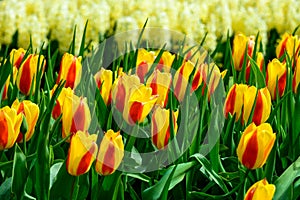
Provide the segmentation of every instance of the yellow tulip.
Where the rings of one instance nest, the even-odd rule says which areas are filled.
[[[66,98],[72,98],[74,94],[73,90],[69,87],[67,88],[63,88],[61,91],[61,92],[56,100],[56,103],[53,109],[52,113],[52,117],[55,119],[56,119],[61,115],[64,103]],[[55,85],[51,91],[51,96],[52,96],[57,87],[57,85]]]
[[[99,88],[100,92],[101,95],[103,99],[105,104],[108,105],[111,103],[111,92],[112,84],[113,72],[110,70],[106,70],[103,68],[102,67],[100,71],[96,73],[94,77],[98,88]]]
[[[12,65],[12,66],[17,68],[18,70],[24,57],[26,53],[26,50],[22,49],[24,48],[20,48],[18,49],[13,49],[10,53],[10,62]]]
[[[138,52],[136,64],[136,74],[139,78],[141,83],[144,83],[145,76],[149,70],[155,59],[155,53],[151,51],[150,52],[144,49],[139,49]]]
[[[294,73],[293,78],[292,86],[293,88],[294,93],[297,93],[298,88],[300,80],[300,58],[298,57]]]
[[[252,185],[248,190],[244,198],[244,200],[272,200],[276,189],[275,185],[271,184],[270,185],[266,179],[262,179],[264,180],[261,180]]]
[[[277,58],[281,58],[284,54],[286,51],[290,58],[291,58],[295,55],[298,55],[299,50],[300,46],[300,42],[297,36],[294,36],[290,34],[286,33],[284,33],[277,47],[276,48],[276,54]]]
[[[171,54],[170,52],[166,51],[164,51],[156,68],[157,69],[162,72],[170,72],[171,67],[173,63],[175,56],[175,54]],[[156,53],[156,57],[159,53],[159,52],[158,50]]]

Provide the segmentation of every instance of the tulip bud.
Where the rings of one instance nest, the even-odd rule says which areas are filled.
[[[267,88],[266,87],[258,90],[256,87],[252,86],[247,88],[244,92],[244,96],[243,115],[243,120],[245,124],[248,122],[252,109],[255,109],[254,110],[252,121],[253,122],[257,125],[258,125],[265,122],[269,117],[271,110],[271,105],[272,105],[271,101],[271,97],[269,92]],[[256,102],[256,103],[254,108],[253,108],[255,99],[256,96]],[[256,95],[256,93],[257,94],[257,98]]]
[[[66,166],[68,173],[74,176],[78,176],[83,174],[89,171],[90,168],[96,157],[97,152],[98,148],[96,143],[97,137],[97,135],[95,134],[90,135],[86,132],[78,131],[71,138],[71,140],[67,158],[66,165]]]
[[[253,54],[255,43],[255,38],[254,36],[246,37],[244,34],[240,33],[236,35],[235,36],[233,42],[232,56],[233,58],[234,63],[234,67],[237,71],[241,71],[243,66],[245,53],[246,48],[247,46],[247,55],[251,57],[253,56]],[[246,56],[246,67],[250,64],[248,59]]]
[[[4,88],[2,95],[2,99],[4,100],[8,98],[7,93],[10,82],[10,75],[9,75],[5,83]]]
[[[237,122],[241,115],[244,102],[244,92],[247,90],[248,86],[244,84],[234,84],[230,89],[227,95],[224,106],[224,113],[226,118],[227,118],[229,113],[232,115],[236,114],[236,120]]]
[[[293,88],[294,93],[297,93],[298,87],[300,80],[300,60],[298,56],[297,62],[294,73],[293,78],[292,86]]]
[[[102,175],[109,175],[113,173],[114,173],[121,163],[122,160],[124,156],[124,146],[123,142],[122,137],[120,134],[120,131],[116,132],[110,129],[105,133],[100,145],[98,155],[97,153],[97,158],[95,168],[98,173]]]
[[[14,68],[15,66],[18,70],[19,69],[22,61],[26,53],[26,52],[27,51],[22,48],[17,49],[19,50],[13,49],[10,53],[10,62]]]
[[[37,70],[42,70],[44,67],[46,63],[43,55],[36,55],[30,54],[25,60],[21,65],[19,69],[19,72],[17,76],[17,86],[21,92],[25,95],[29,95],[30,93],[31,87],[32,89],[32,93],[34,93],[36,80],[37,68],[39,69]],[[39,62],[39,66],[37,66],[38,64]]]
[[[294,36],[290,34],[286,33],[284,33],[277,47],[276,48],[276,54],[277,58],[281,58],[284,54],[286,51],[290,58],[291,58],[295,55],[298,55],[299,50],[300,46],[300,41],[299,41],[297,36]]]
[[[13,109],[12,109],[7,106],[6,106],[0,109],[0,128],[1,132],[0,137],[0,150],[8,149],[12,147],[16,141],[19,134],[21,125],[22,123],[22,114],[17,114],[17,112]]]
[[[165,51],[164,51],[156,68],[157,69],[162,72],[170,72],[171,67],[173,63],[175,56],[176,55],[169,53],[171,52]],[[156,53],[156,57],[159,53],[159,52],[158,50]]]
[[[262,52],[258,52],[256,58],[256,63],[260,70],[261,71],[263,70],[264,62],[264,57]],[[248,83],[250,76],[251,67],[250,63],[249,64],[246,68],[246,80]]]
[[[272,200],[276,189],[275,185],[271,184],[270,185],[266,179],[262,179],[264,180],[261,180],[252,185],[248,190],[244,198],[244,200]]]
[[[137,64],[136,70],[136,74],[139,78],[141,83],[144,83],[144,80],[145,76],[149,70],[155,59],[155,55],[154,52],[150,52],[144,49],[139,49],[138,52],[136,66]]]
[[[111,103],[111,92],[112,84],[113,72],[110,70],[106,70],[103,68],[102,67],[100,71],[96,73],[94,77],[98,88],[99,88],[100,92],[101,95],[105,104],[108,105]]]
[[[152,95],[158,95],[158,98],[156,103],[164,107],[166,106],[168,99],[168,95],[170,87],[172,80],[172,75],[169,73],[165,73],[158,71],[160,70],[155,70],[150,76],[147,81],[147,87],[151,87],[152,89]]]
[[[56,119],[61,115],[65,99],[66,99],[66,97],[72,98],[74,94],[73,90],[72,89],[68,87],[69,88],[62,88],[61,92],[56,100],[56,103],[53,109],[52,113],[52,117],[55,119]],[[51,96],[53,95],[55,90],[56,90],[57,86],[56,84],[51,91]]]
[[[72,54],[66,53],[65,53],[62,58],[60,65],[60,69],[56,83],[58,84],[61,80],[62,80],[66,81],[65,86],[66,88],[70,87],[71,89],[75,89],[81,80],[82,68],[81,62],[82,58],[81,56],[79,57],[73,56]]]
[[[25,134],[26,140],[27,142],[33,135],[34,131],[39,115],[39,109],[38,105],[35,104],[28,100],[23,100],[25,101],[20,102],[16,99],[13,103],[12,105],[12,109],[15,109],[17,112],[17,114],[22,113],[25,119],[28,126],[26,132],[24,131],[26,130],[21,130],[21,131],[18,137],[17,142],[22,142],[23,140],[23,134]]]
[[[264,123],[258,126],[257,126],[253,123],[251,123],[244,131],[239,142],[237,149],[237,153],[239,161],[246,167],[249,169],[254,169],[261,168],[265,163],[274,144],[276,137],[275,132],[274,134],[272,128],[269,123]]]
[[[169,109],[164,109],[158,106],[157,106],[153,113],[152,118],[151,125],[152,141],[155,146],[159,149],[163,148],[168,144],[170,136],[170,123],[169,119],[170,111]],[[177,130],[178,126],[177,127],[178,110],[175,112],[172,111],[173,119],[174,131],[176,134]]]
[[[71,97],[66,96],[63,104],[62,115],[62,138],[64,138],[70,135],[74,134],[78,131],[82,131],[84,132],[88,130],[91,120],[91,116],[89,108],[87,103],[87,99],[74,95]]]
[[[186,62],[184,62],[181,67],[177,70],[175,74],[173,83],[175,96],[176,96],[179,101],[182,102],[184,98],[185,93],[189,82],[189,77],[191,74],[194,68],[194,64],[192,62],[188,61]]]
[[[282,97],[284,93],[286,85],[286,72],[287,74],[286,64],[281,63],[278,59],[274,59],[268,64],[267,68],[266,77],[266,83],[271,95],[273,101],[274,99],[275,101],[277,94],[276,84],[278,81],[278,88],[279,96]]]

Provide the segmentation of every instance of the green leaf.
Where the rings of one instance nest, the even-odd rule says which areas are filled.
[[[266,87],[266,85],[265,78],[263,74],[260,70],[260,69],[255,61],[256,60],[253,60],[249,55],[248,57],[249,61],[250,59],[251,69],[255,77],[256,85],[259,89],[262,88]]]
[[[0,199],[10,199],[11,197],[11,189],[12,181],[12,177],[7,178],[1,185],[0,188]]]
[[[104,177],[103,180],[99,193],[98,199],[109,199],[114,200],[118,199],[118,197],[119,191],[118,193],[120,183],[121,181],[121,172],[117,171],[111,175],[107,176]]]
[[[26,157],[23,153],[17,143],[15,147],[14,159],[12,179],[12,193],[14,193],[16,195],[17,199],[21,199],[21,198],[24,194],[25,190],[25,186],[27,181],[28,172],[27,168]]]

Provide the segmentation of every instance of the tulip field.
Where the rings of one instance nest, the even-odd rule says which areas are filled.
[[[50,40],[39,48],[33,46],[34,42],[30,41],[28,46],[20,46],[15,42],[2,45],[0,51],[0,199],[141,199],[230,199],[261,200],[300,199],[300,86],[300,40],[297,30],[280,34],[275,30],[270,31],[266,37],[262,38],[259,31],[256,35],[246,35],[240,32],[228,33],[224,40],[218,40],[215,49],[205,49],[206,35],[198,42],[193,41],[183,34],[148,28],[146,20],[144,27],[126,35],[106,34],[96,46],[86,41],[88,22],[82,32],[76,32],[76,26],[67,51],[59,48],[59,42]],[[170,34],[172,39],[170,43],[166,41],[152,41],[145,36]],[[82,36],[79,47],[76,42],[78,35]],[[136,38],[125,38],[136,34]]]

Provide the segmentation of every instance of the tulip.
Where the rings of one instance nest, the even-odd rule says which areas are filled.
[[[56,119],[61,115],[64,103],[66,98],[72,98],[74,94],[73,90],[72,89],[68,87],[69,88],[62,88],[61,92],[56,100],[56,103],[53,109],[52,113],[52,117],[55,119]],[[57,86],[56,84],[53,89],[51,91],[51,96],[53,95],[55,90],[56,90]]]
[[[164,107],[166,106],[168,99],[168,95],[172,80],[172,76],[170,73],[160,72],[159,70],[155,70],[150,76],[147,81],[147,86],[152,88],[152,95],[158,95],[158,98],[156,104],[158,104]]]
[[[116,132],[110,129],[105,133],[100,145],[97,157],[95,168],[98,173],[102,175],[109,175],[113,173],[114,173],[121,163],[122,160],[124,156],[124,145],[120,131]]]
[[[270,185],[266,179],[262,179],[264,180],[261,180],[252,185],[248,190],[244,198],[244,200],[272,200],[276,189],[275,185],[271,184]]]
[[[232,57],[233,57],[234,67],[237,71],[241,71],[243,66],[245,53],[246,48],[247,46],[247,55],[251,57],[253,56],[254,47],[255,45],[255,37],[253,36],[247,37],[243,34],[239,33],[240,34],[235,35],[233,42]],[[248,59],[246,56],[246,67],[250,64]]]
[[[157,69],[160,71],[166,72],[170,72],[171,67],[173,63],[175,56],[176,55],[169,53],[171,52],[165,51],[164,51],[156,68]],[[156,57],[158,55],[159,51],[156,53]]]
[[[13,49],[10,53],[10,62],[14,68],[15,66],[18,70],[19,69],[22,61],[26,53],[26,52],[27,51],[22,48],[17,49],[19,50]]]
[[[90,168],[92,164],[96,158],[96,156],[98,148],[96,142],[97,138],[96,134],[89,135],[88,133],[80,131],[77,131],[71,138],[70,146],[68,152],[68,154],[66,162],[66,167],[69,174],[74,176],[78,176],[84,174],[89,171]]]
[[[184,62],[181,66],[176,72],[174,78],[173,84],[174,88],[174,93],[177,99],[181,102],[183,101],[184,97],[189,81],[189,77],[191,74],[194,68],[194,64],[190,61],[186,61],[188,62]]]
[[[256,63],[260,70],[261,72],[263,69],[264,61],[264,57],[262,52],[258,52],[256,58]],[[246,68],[246,81],[248,82],[249,80],[251,68],[250,62],[249,64]]]
[[[244,92],[244,96],[243,115],[243,122],[246,124],[248,122],[252,109],[255,109],[254,110],[252,121],[253,122],[257,125],[258,125],[265,122],[269,117],[271,110],[271,105],[272,105],[271,101],[271,97],[269,92],[267,88],[266,87],[258,90],[256,87],[252,86],[247,88]],[[254,108],[253,108],[255,99],[256,97],[256,103]],[[257,98],[256,96],[257,93]]]
[[[298,87],[300,80],[300,61],[299,57],[298,57],[294,73],[293,78],[292,86],[293,88],[294,93],[297,93]]]
[[[22,113],[25,118],[26,121],[28,126],[27,132],[25,133],[24,133],[20,132],[18,138],[17,137],[17,142],[22,142],[23,140],[23,135],[25,134],[26,140],[27,141],[33,136],[34,130],[35,127],[39,116],[39,109],[38,105],[35,104],[28,100],[23,100],[25,101],[19,102],[17,98],[13,103],[11,107],[17,111],[17,114]]]
[[[276,137],[275,132],[274,134],[272,128],[269,123],[264,123],[258,126],[257,126],[253,123],[251,123],[244,131],[239,142],[237,149],[237,153],[239,161],[246,167],[249,169],[254,169],[261,168],[265,163],[270,153],[275,141]]]
[[[266,83],[271,95],[273,101],[274,99],[275,101],[277,94],[276,84],[278,81],[278,88],[279,96],[282,97],[284,93],[286,85],[286,72],[287,74],[286,64],[281,63],[278,59],[274,59],[268,64],[267,68],[266,77]]]
[[[82,57],[78,57],[71,55],[73,54],[65,53],[63,56],[60,64],[60,68],[58,76],[56,83],[58,84],[59,82],[63,80],[66,81],[65,86],[66,88],[69,87],[72,89],[75,89],[78,85],[80,81],[82,72],[82,67],[81,63]]]
[[[84,132],[88,130],[91,120],[91,116],[89,108],[87,103],[87,99],[73,95],[72,98],[71,98],[67,96],[66,97],[63,104],[62,115],[62,138],[64,138],[70,135],[74,134],[78,131],[82,131]]]
[[[110,70],[106,70],[103,68],[102,67],[100,71],[96,73],[94,77],[97,84],[98,89],[99,88],[101,96],[102,96],[103,100],[106,105],[109,105],[111,101],[111,92],[112,84],[113,72]]]
[[[236,114],[236,120],[237,122],[241,115],[244,102],[244,92],[247,90],[248,86],[244,84],[234,84],[230,89],[227,95],[224,106],[224,113],[226,118],[227,118],[229,113],[232,115]]]
[[[295,55],[298,55],[299,50],[300,46],[300,41],[299,41],[297,36],[294,36],[290,34],[286,33],[284,33],[277,47],[276,48],[276,54],[277,58],[281,58],[284,54],[286,51],[290,58],[291,58]]]
[[[144,83],[144,80],[145,76],[149,70],[155,59],[155,55],[154,52],[150,52],[144,49],[139,49],[138,52],[136,64],[137,65],[136,70],[136,74],[139,78],[141,83]]]
[[[22,115],[17,113],[14,109],[12,109],[7,106],[6,106],[0,109],[0,131],[1,129],[0,136],[0,150],[8,149],[12,147],[16,141],[17,140],[22,122]]]
[[[45,60],[43,55],[36,55],[30,54],[20,66],[19,71],[17,77],[17,86],[21,92],[25,95],[29,95],[30,93],[31,87],[32,89],[32,93],[34,93],[35,87],[37,68],[42,71],[45,65]],[[39,67],[38,65],[39,63]]]
[[[10,82],[10,77],[9,75],[5,83],[2,95],[2,99],[4,100],[8,98],[7,93]]]
[[[157,107],[154,111],[152,117],[151,125],[152,141],[155,146],[159,149],[163,148],[168,144],[170,136],[170,123],[169,119],[170,111],[169,109],[164,109],[159,106],[157,106]],[[178,110],[175,112],[172,111],[173,121],[174,130],[175,134],[176,134],[178,126],[177,125],[178,114]]]

